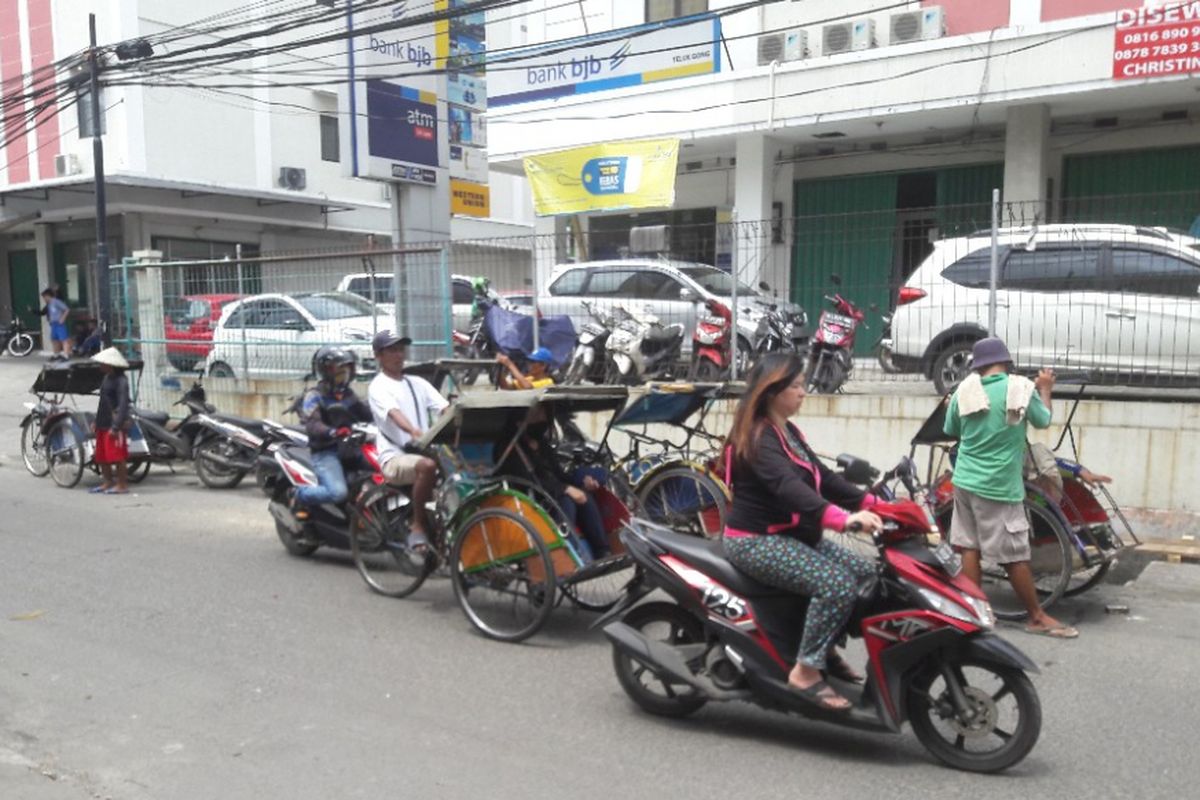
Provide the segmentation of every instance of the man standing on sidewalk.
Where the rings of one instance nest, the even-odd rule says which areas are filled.
[[[1030,525],[1023,506],[1024,496],[1023,470],[1028,424],[1044,430],[1051,422],[1051,393],[1056,377],[1051,369],[1042,369],[1035,381],[1010,374],[1013,361],[1002,339],[988,337],[976,343],[973,350],[973,374],[964,380],[951,398],[943,431],[960,439],[953,477],[954,505],[949,542],[961,553],[967,576],[981,586],[981,557],[1003,566],[1014,591],[1028,612],[1027,632],[1062,638],[1075,638],[1079,632],[1048,615],[1039,603],[1030,563]]]

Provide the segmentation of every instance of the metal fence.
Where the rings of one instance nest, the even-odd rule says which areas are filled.
[[[847,385],[905,380],[943,388],[967,367],[971,343],[992,330],[1007,341],[1021,369],[1049,366],[1111,383],[1167,385],[1200,381],[1200,241],[1193,237],[1200,204],[1199,191],[1148,196],[1075,197],[1048,204],[993,204],[987,196],[969,205],[861,210],[765,221],[705,220],[688,224],[571,223],[557,235],[437,243],[398,249],[257,255],[216,261],[129,263],[113,269],[116,339],[163,376],[198,370],[239,381],[298,380],[308,373],[312,353],[323,343],[338,343],[356,350],[369,371],[374,363],[369,339],[380,328],[398,328],[415,339],[413,359],[451,355],[453,331],[471,327],[471,280],[482,275],[515,306],[571,316],[577,330],[594,319],[583,301],[608,314],[618,307],[654,315],[664,328],[679,324],[680,353],[671,377],[690,375],[698,348],[692,346],[697,324],[712,315],[711,300],[728,308],[748,359],[764,349],[764,318],[783,318],[798,341],[819,331],[823,323],[846,326],[850,308],[861,313]],[[995,322],[992,326],[993,212],[1000,220],[995,230]],[[836,295],[848,302],[838,311],[829,299]]]

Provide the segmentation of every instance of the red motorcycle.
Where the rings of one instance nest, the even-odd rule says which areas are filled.
[[[864,312],[838,293],[824,298],[832,304],[834,310],[823,310],[820,316],[817,330],[812,340],[806,372],[806,388],[809,393],[835,394],[848,379],[853,369],[853,351],[857,329],[865,318]],[[834,275],[830,278],[836,287],[841,285],[840,276]]]
[[[787,681],[809,599],[758,583],[739,571],[725,558],[721,542],[682,535],[640,519],[631,520],[621,538],[638,568],[623,601],[597,623],[614,645],[614,669],[624,690],[644,711],[678,718],[694,712],[709,701],[743,701],[852,728],[896,733],[907,720],[924,747],[946,764],[969,771],[996,772],[1016,764],[1028,754],[1040,736],[1041,701],[1026,673],[1038,671],[1033,661],[992,631],[995,617],[985,596],[962,572],[960,557],[945,542],[932,549],[925,541],[932,526],[924,509],[911,501],[877,504],[871,509],[886,521],[884,530],[873,535],[880,559],[877,573],[859,585],[856,606],[843,633],[864,639],[868,658],[866,683],[861,687],[834,680],[840,693],[853,703],[848,711],[828,710],[790,690]],[[659,588],[676,602],[652,602],[629,608]]]
[[[699,316],[693,335],[692,362],[690,373],[690,380],[715,382],[726,379],[730,370],[731,354],[732,313],[728,307],[714,299],[708,299],[704,302],[709,314]]]

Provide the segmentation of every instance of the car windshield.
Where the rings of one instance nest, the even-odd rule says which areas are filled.
[[[707,291],[718,296],[728,296],[732,294],[733,281],[730,274],[714,267],[700,266],[679,268],[681,272],[694,281]],[[739,281],[737,288],[738,294],[744,296],[758,296],[759,292]]]
[[[356,295],[347,293],[336,294],[317,294],[296,296],[295,300],[318,320],[332,320],[371,315],[375,312],[375,306],[368,301]]]
[[[172,323],[177,324],[189,323],[210,317],[211,311],[207,302],[201,300],[182,298],[174,304],[169,313]]]

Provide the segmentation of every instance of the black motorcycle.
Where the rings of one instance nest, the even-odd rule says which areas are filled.
[[[34,335],[26,330],[19,319],[15,318],[5,326],[0,336],[0,341],[4,341],[3,350],[13,357],[26,357],[32,353],[36,344]]]
[[[614,318],[585,300],[582,304],[594,321],[585,322],[580,329],[576,347],[564,379],[565,384],[580,385],[586,380],[599,384],[604,382],[607,368],[606,353],[606,344],[616,324]]]

